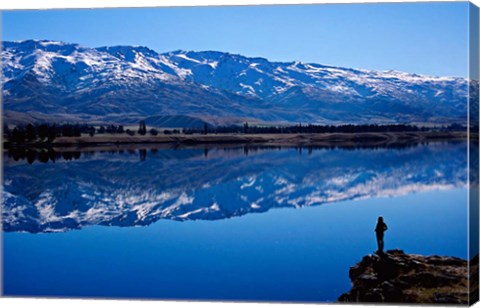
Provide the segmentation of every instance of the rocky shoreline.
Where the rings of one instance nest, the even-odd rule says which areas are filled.
[[[412,254],[407,254],[401,250],[390,250],[385,253],[364,256],[362,260],[354,266],[350,268],[349,275],[352,282],[352,289],[338,298],[339,302],[401,303],[450,304],[471,304],[478,296],[478,283],[475,290],[469,290],[469,265],[467,261],[456,257],[430,256],[424,256]],[[474,273],[478,274],[478,255],[471,262],[470,266],[472,274],[474,280]]]

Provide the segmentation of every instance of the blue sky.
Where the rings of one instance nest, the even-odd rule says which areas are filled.
[[[468,2],[448,3],[325,4],[321,5],[215,7],[116,9],[53,10],[45,11],[8,11],[3,13],[3,40],[48,39],[77,43],[92,47],[111,45],[143,45],[161,52],[179,49],[188,50],[216,50],[242,54],[248,56],[258,56],[277,61],[291,61],[295,60],[340,66],[383,70],[394,69],[408,72],[441,76],[467,76],[468,54]]]

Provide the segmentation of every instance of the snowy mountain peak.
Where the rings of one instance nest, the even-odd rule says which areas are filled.
[[[186,51],[180,50],[164,53],[159,53],[147,47],[137,46],[118,46],[91,48],[75,44],[45,40],[30,40],[15,42],[4,42],[1,54],[3,85],[4,106],[8,119],[10,111],[42,114],[42,119],[53,113],[82,114],[85,120],[93,118],[108,120],[113,112],[120,121],[125,113],[134,118],[141,118],[147,115],[187,115],[201,118],[230,119],[255,119],[260,121],[329,123],[362,122],[390,123],[395,122],[428,122],[439,123],[463,121],[466,117],[468,88],[466,79],[454,77],[434,77],[395,71],[378,71],[337,67],[299,61],[287,62],[271,62],[264,58],[244,56],[216,51]]]

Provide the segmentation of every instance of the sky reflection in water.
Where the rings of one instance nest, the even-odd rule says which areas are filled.
[[[318,149],[311,151],[288,148],[280,150],[262,149],[255,151],[211,149],[206,157],[203,149],[149,151],[142,161],[136,153],[83,155],[78,159],[44,163],[37,161],[30,165],[24,160],[5,159],[4,223],[4,286],[6,295],[168,298],[292,301],[332,301],[349,288],[348,268],[375,249],[374,227],[377,215],[383,215],[389,227],[385,240],[387,249],[400,248],[409,253],[451,255],[466,258],[467,236],[466,143],[439,143],[402,149]]]

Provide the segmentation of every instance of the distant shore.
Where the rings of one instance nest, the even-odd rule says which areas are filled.
[[[467,138],[467,132],[435,132],[428,131],[424,132],[383,132],[361,133],[322,133],[310,134],[306,133],[296,134],[186,134],[159,135],[155,136],[151,135],[137,135],[131,136],[127,135],[105,134],[92,136],[84,135],[77,137],[59,137],[49,143],[43,142],[37,142],[17,144],[12,144],[8,142],[3,143],[5,148],[16,147],[76,147],[101,145],[130,144],[175,144],[179,145],[224,144],[249,144],[275,146],[343,146],[347,147],[364,146],[389,146],[404,145],[412,143],[416,143],[438,141],[465,141]]]

